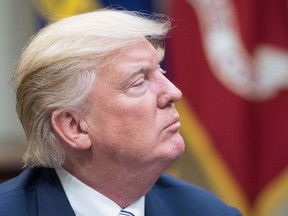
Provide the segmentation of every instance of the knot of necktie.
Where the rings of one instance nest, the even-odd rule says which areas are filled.
[[[128,211],[122,209],[119,214],[118,216],[136,216],[134,214]]]

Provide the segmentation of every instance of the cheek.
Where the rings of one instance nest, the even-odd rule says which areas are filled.
[[[129,143],[138,142],[149,142],[157,136],[157,105],[154,98],[148,96],[143,98],[134,99],[122,97],[106,97],[106,99],[101,100],[103,95],[97,95],[100,102],[100,104],[95,103],[95,108],[92,115],[94,128],[93,129],[93,135],[94,139],[96,139],[98,143],[105,143],[109,142],[111,145],[116,144],[125,145],[125,143]],[[107,98],[111,99],[108,102]]]
[[[126,133],[129,133],[129,131],[135,136],[146,137],[149,132],[152,136],[151,131],[154,131],[157,127],[156,121],[156,117],[155,112],[151,109],[153,108],[147,109],[143,109],[139,108],[137,109],[130,110],[128,111],[123,113],[119,119],[120,119],[118,126],[120,125],[121,129],[126,131]]]
[[[151,143],[157,136],[158,130],[156,114],[156,110],[151,106],[144,107],[143,105],[141,106],[132,106],[128,109],[123,110],[123,112],[119,113],[120,115],[113,120],[118,119],[113,126],[118,133],[118,137],[120,135],[122,140],[128,143],[137,143],[137,145],[146,145],[143,143]]]

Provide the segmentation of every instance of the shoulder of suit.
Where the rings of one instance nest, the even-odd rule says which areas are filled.
[[[180,179],[177,178],[168,174],[162,174],[158,180],[155,185],[157,185],[163,187],[176,187],[188,189],[197,190],[203,190],[202,188],[198,186]]]
[[[6,197],[9,193],[13,193],[18,192],[22,190],[30,190],[32,189],[34,184],[38,179],[43,178],[43,173],[52,172],[54,172],[53,169],[45,168],[32,168],[28,167],[30,168],[25,168],[19,175],[1,184],[0,185],[0,200],[2,196]]]
[[[161,199],[167,201],[167,203],[173,203],[175,206],[177,202],[178,208],[195,208],[195,207],[205,215],[204,212],[208,213],[219,212],[224,215],[229,216],[227,215],[241,216],[241,213],[236,209],[227,205],[215,195],[207,190],[198,186],[176,178],[167,174],[163,174],[158,180],[155,184],[151,192],[155,194]]]

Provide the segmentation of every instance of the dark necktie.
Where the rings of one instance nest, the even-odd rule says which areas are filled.
[[[134,214],[128,211],[122,209],[119,214],[118,216],[136,216]]]

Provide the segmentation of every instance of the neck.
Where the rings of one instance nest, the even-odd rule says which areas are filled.
[[[164,171],[165,169],[161,168],[157,168],[156,164],[150,164],[152,165],[143,167],[136,166],[131,166],[128,168],[119,164],[117,164],[114,166],[109,163],[98,162],[94,164],[90,162],[86,162],[82,163],[80,161],[70,162],[66,161],[64,167],[67,171],[84,183],[95,190],[117,203],[120,207],[124,208],[130,205],[139,199],[147,193],[152,187],[159,177]]]

